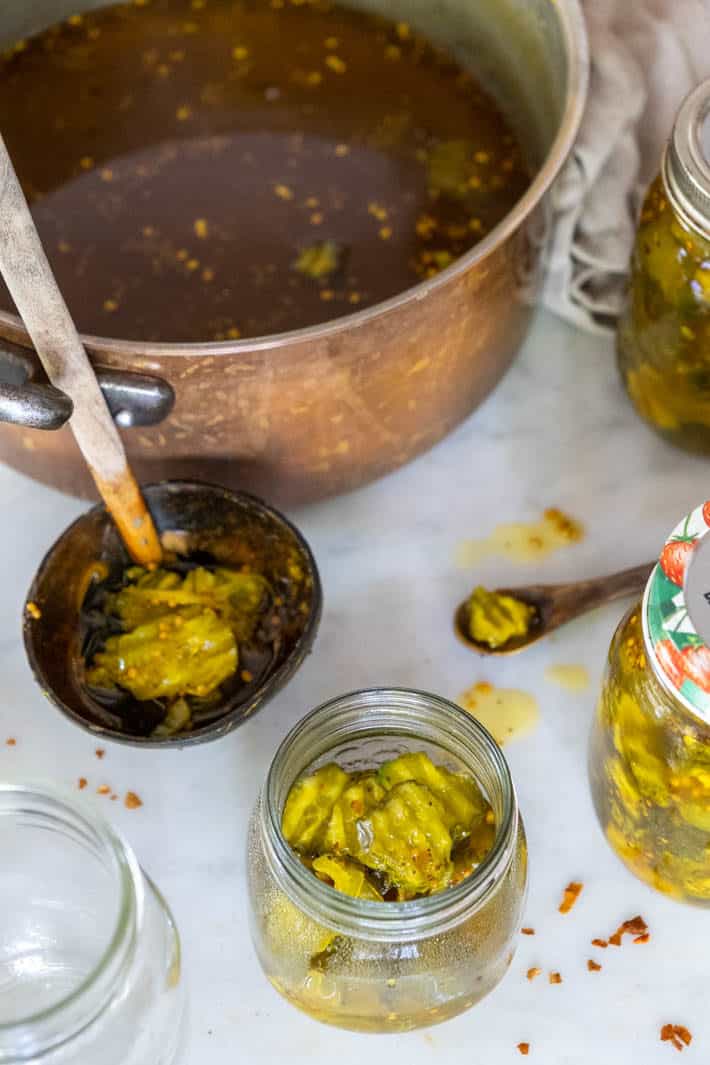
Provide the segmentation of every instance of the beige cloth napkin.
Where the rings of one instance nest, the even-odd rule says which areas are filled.
[[[582,0],[589,32],[591,59],[590,95],[577,144],[555,188],[553,202],[556,219],[544,296],[544,304],[561,316],[588,330],[609,330],[624,305],[626,278],[638,211],[647,186],[659,170],[660,160],[680,102],[697,83],[710,75],[710,0]]]

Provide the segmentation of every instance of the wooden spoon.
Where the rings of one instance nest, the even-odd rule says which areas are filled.
[[[473,640],[468,631],[468,617],[467,600],[460,604],[454,615],[455,633],[466,646],[480,654],[499,656],[519,653],[568,622],[600,606],[617,599],[641,594],[650,575],[656,565],[655,561],[610,575],[594,579],[554,585],[532,585],[511,589],[497,589],[497,593],[513,597],[535,608],[536,616],[527,634],[521,637],[515,637],[495,648]]]
[[[54,277],[4,141],[0,135],[0,270],[50,382],[69,396],[74,405],[70,425],[98,489],[132,559],[142,565],[159,563],[162,557],[161,545],[153,522],[130,467],[120,438],[72,319]]]

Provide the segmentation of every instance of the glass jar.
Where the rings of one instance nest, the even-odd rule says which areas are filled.
[[[710,504],[704,504],[680,524],[666,544],[641,601],[627,613],[614,636],[590,739],[589,766],[591,790],[597,814],[610,844],[632,872],[658,890],[679,900],[710,906],[710,628],[708,623],[710,612]]]
[[[173,919],[162,897],[141,871],[132,852],[106,822],[88,810],[51,793],[28,787],[1,785],[0,790],[0,852],[2,856],[0,898],[0,1064],[30,1062],[34,1065],[169,1065],[179,1045],[183,1000],[179,940]]]
[[[276,754],[251,822],[248,847],[248,872],[252,936],[262,968],[274,987],[290,1002],[321,1021],[346,1028],[369,1031],[401,1031],[440,1022],[472,1006],[499,982],[512,960],[526,893],[527,855],[525,837],[507,764],[494,740],[469,714],[438,696],[398,689],[374,689],[341,696],[313,711],[291,731]],[[495,812],[496,832],[493,847],[478,869],[460,883],[432,896],[404,902],[380,902],[351,898],[317,879],[286,843],[281,831],[282,810],[291,787],[300,776],[331,760],[352,771],[379,764],[407,751],[424,751],[437,763],[475,777]],[[338,950],[328,950],[326,963],[322,963],[324,947],[333,943],[338,936]]]
[[[637,412],[668,440],[689,450],[710,453],[710,166],[707,159],[710,139],[704,132],[710,109],[710,79],[689,95],[678,114],[659,177],[652,184],[643,205],[632,261],[628,304],[618,329],[618,356],[622,377]]]

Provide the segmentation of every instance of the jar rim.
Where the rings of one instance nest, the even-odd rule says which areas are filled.
[[[710,114],[710,79],[706,79],[685,98],[677,114],[670,139],[663,155],[661,173],[666,192],[672,206],[683,222],[694,231],[707,239],[710,229],[710,164],[703,143],[703,127]]]
[[[142,874],[135,855],[118,831],[100,815],[76,802],[60,790],[43,785],[0,783],[0,819],[13,814],[30,812],[53,818],[57,829],[70,828],[84,833],[86,839],[98,845],[101,858],[108,859],[115,871],[119,887],[119,908],[110,938],[92,969],[75,988],[51,1005],[13,1021],[0,1023],[0,1063],[31,1060],[76,1036],[96,1019],[108,1005],[133,956],[137,934],[143,920],[144,894]]]
[[[494,738],[472,715],[443,697],[417,689],[384,687],[356,690],[324,702],[301,719],[280,744],[270,766],[262,798],[261,811],[267,855],[274,870],[279,869],[282,890],[313,919],[323,921],[343,933],[371,940],[413,938],[444,932],[481,905],[498,884],[513,859],[518,828],[518,802],[507,762]],[[502,815],[497,821],[496,835],[491,849],[475,871],[455,885],[420,899],[383,903],[347,896],[319,880],[303,865],[282,834],[279,798],[279,777],[296,744],[326,722],[331,741],[295,773],[294,780],[311,764],[345,740],[379,735],[378,710],[381,718],[389,713],[393,716],[387,736],[399,735],[422,740],[438,746],[465,762],[464,747],[486,760],[500,788]],[[426,722],[436,732],[436,737],[423,735],[416,727]],[[333,719],[349,712],[353,717],[352,726]],[[354,715],[363,710],[368,712],[356,722]]]

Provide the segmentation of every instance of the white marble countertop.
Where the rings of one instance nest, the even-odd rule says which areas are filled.
[[[216,744],[174,753],[111,747],[99,763],[91,737],[64,721],[33,684],[19,636],[21,606],[35,568],[49,544],[85,506],[0,468],[4,520],[0,536],[0,675],[0,778],[47,779],[73,790],[80,775],[90,780],[82,796],[117,822],[172,905],[182,934],[191,1015],[184,1061],[192,1065],[288,1061],[288,1065],[359,1065],[366,1054],[370,1065],[453,1063],[457,1065],[500,1065],[521,1060],[516,1043],[531,1043],[529,1061],[551,1065],[649,1065],[676,1060],[674,1049],[658,1040],[663,1022],[685,1023],[695,1035],[686,1060],[710,1061],[709,977],[710,914],[666,900],[635,880],[609,851],[592,813],[584,766],[587,733],[608,643],[624,607],[619,604],[582,619],[516,660],[481,662],[454,640],[451,628],[451,609],[473,581],[511,583],[598,575],[652,558],[677,520],[710,493],[710,463],[678,453],[659,440],[636,419],[619,385],[610,341],[582,336],[543,313],[511,372],[481,410],[431,453],[367,489],[292,514],[315,549],[324,584],[325,612],[314,652],[287,690],[237,732]],[[380,684],[423,687],[453,698],[478,679],[526,690],[539,700],[542,719],[535,733],[506,747],[529,835],[531,880],[525,923],[536,928],[536,937],[522,937],[510,971],[493,994],[470,1012],[439,1027],[395,1037],[357,1035],[320,1026],[283,1002],[261,974],[247,934],[243,844],[248,816],[276,745],[298,718],[324,699],[354,688]],[[585,522],[587,539],[532,568],[489,558],[475,574],[457,569],[454,552],[460,539],[487,535],[497,522],[534,519],[553,504]],[[639,912],[652,929],[650,944],[594,952],[589,943]],[[589,691],[571,695],[543,675],[550,664],[586,664],[592,677]],[[117,791],[136,790],[145,804],[132,812],[94,792],[104,781]],[[582,896],[571,915],[556,912],[564,886],[573,878],[585,882]],[[525,980],[532,965],[562,972],[562,986]],[[589,974],[585,961],[595,955],[604,969]]]

